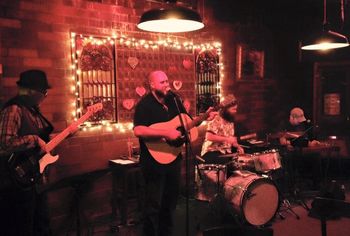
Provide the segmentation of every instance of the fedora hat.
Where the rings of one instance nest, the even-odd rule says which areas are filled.
[[[40,70],[29,70],[22,72],[20,75],[20,79],[16,82],[18,86],[35,90],[41,92],[45,92],[46,90],[51,88],[51,87],[48,83],[46,75],[46,73]]]

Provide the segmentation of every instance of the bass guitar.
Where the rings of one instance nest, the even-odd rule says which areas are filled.
[[[37,149],[27,150],[19,152],[15,152],[11,154],[7,162],[10,175],[16,184],[21,188],[26,188],[31,186],[36,183],[40,176],[48,165],[53,163],[60,159],[58,155],[53,156],[50,152],[68,136],[77,130],[78,126],[88,119],[91,115],[101,110],[103,107],[102,103],[98,103],[87,107],[87,112],[76,121],[74,122],[51,140],[46,144],[46,154],[38,153]]]

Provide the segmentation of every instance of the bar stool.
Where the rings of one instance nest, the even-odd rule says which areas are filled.
[[[135,222],[128,221],[128,200],[137,199],[137,207],[139,212],[142,212],[143,206],[143,201],[144,185],[142,172],[138,162],[129,162],[126,164],[115,162],[111,159],[109,163],[112,170],[112,197],[111,201],[112,209],[112,218],[116,221],[119,211],[120,217],[120,222],[115,225],[112,225],[112,228],[121,225],[134,224],[140,219],[135,219],[134,218]]]

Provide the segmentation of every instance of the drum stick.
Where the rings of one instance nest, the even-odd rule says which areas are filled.
[[[196,155],[195,157],[197,157],[195,158],[204,163],[205,163],[205,160],[200,157],[201,156]]]
[[[239,146],[246,148],[251,148],[248,146],[239,144],[241,145]]]
[[[240,137],[240,140],[246,140],[254,138],[258,137],[257,136],[257,134],[255,133],[249,133],[251,134],[244,135]]]

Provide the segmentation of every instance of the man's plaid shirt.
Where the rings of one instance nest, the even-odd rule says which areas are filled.
[[[43,128],[43,123],[42,119],[38,116],[36,116],[27,109],[20,107],[16,105],[11,105],[2,110],[0,114],[0,156],[7,155],[11,153],[16,151],[20,151],[35,147],[38,145],[38,135],[29,135],[19,136],[18,133],[21,126],[21,117],[26,113],[31,121],[39,128]]]

